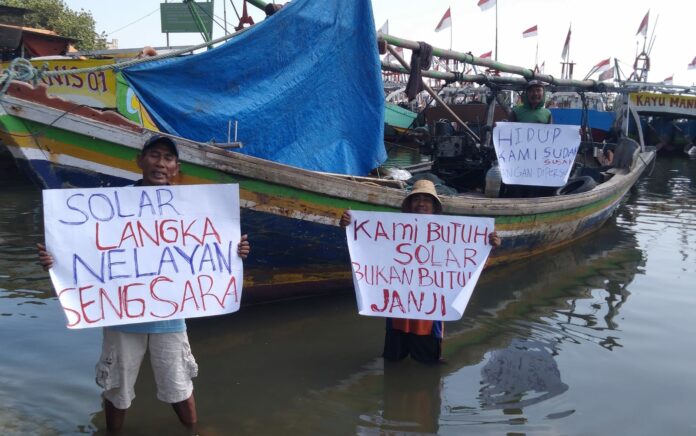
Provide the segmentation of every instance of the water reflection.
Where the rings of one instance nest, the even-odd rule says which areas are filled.
[[[289,425],[301,434],[320,434],[334,425],[350,434],[411,434],[460,433],[463,426],[487,424],[504,425],[528,425],[525,409],[561,396],[574,386],[565,381],[557,361],[567,346],[577,343],[595,343],[608,351],[620,343],[619,312],[630,296],[627,289],[644,261],[633,234],[610,224],[598,233],[572,246],[516,267],[506,267],[489,271],[480,282],[464,319],[447,325],[444,352],[448,362],[444,365],[426,366],[410,360],[386,366],[378,356],[381,345],[382,323],[368,318],[359,321],[361,333],[355,332],[361,341],[350,346],[366,359],[360,364],[358,359],[347,365],[340,360],[325,357],[323,363],[345,368],[349,374],[333,384],[288,396],[288,409],[281,415],[269,414],[264,422],[267,430]],[[544,419],[561,419],[575,413],[571,407],[551,407]],[[348,336],[333,330],[339,344]],[[296,364],[294,353],[285,356]],[[293,416],[302,416],[301,425],[296,421]],[[501,429],[494,426],[490,429],[498,433]]]
[[[513,408],[520,409],[535,404],[562,393],[568,389],[567,385],[561,381],[561,375],[554,357],[557,353],[552,344],[538,341],[514,339],[507,348],[493,351],[488,356],[485,364],[481,370],[481,388],[479,394],[480,408],[485,409],[508,409]]]
[[[693,283],[696,249],[696,160],[659,161],[650,177],[643,178],[611,221],[594,234],[570,246],[516,265],[492,269],[483,275],[463,320],[446,324],[444,351],[447,365],[425,366],[409,360],[385,367],[381,355],[384,320],[358,316],[350,288],[338,296],[243,308],[236,315],[189,321],[189,336],[201,370],[195,384],[203,434],[611,434],[624,432],[650,434],[658,425],[670,434],[691,434],[694,428],[685,417],[694,392],[693,348]],[[0,312],[4,334],[0,336],[0,434],[10,425],[35,434],[75,434],[96,432],[105,426],[92,373],[99,350],[99,331],[68,331],[45,274],[35,265],[33,243],[41,238],[40,193],[27,184],[16,183],[0,194],[7,208],[0,208]],[[137,382],[138,395],[128,417],[126,434],[182,433],[169,407],[156,400],[151,372],[146,364]],[[628,418],[648,402],[657,416],[670,417],[654,424],[629,422]]]
[[[439,423],[441,404],[442,378],[443,365],[424,365],[410,360],[406,362],[384,362],[384,386],[382,419],[378,426],[383,430],[406,430],[420,434],[437,433],[439,429]]]

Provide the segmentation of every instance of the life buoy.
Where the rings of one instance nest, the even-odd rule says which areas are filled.
[[[593,178],[589,176],[582,176],[570,179],[565,185],[557,189],[556,195],[565,195],[581,193],[589,191],[593,189],[597,184]]]

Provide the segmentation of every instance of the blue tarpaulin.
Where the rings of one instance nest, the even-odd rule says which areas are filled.
[[[214,49],[195,55],[140,64],[123,69],[123,74],[143,104],[162,131],[197,141],[224,143],[228,141],[228,123],[238,121],[238,140],[245,145],[239,152],[306,169],[363,176],[386,159],[383,140],[384,98],[375,29],[370,0],[293,0],[275,14]]]

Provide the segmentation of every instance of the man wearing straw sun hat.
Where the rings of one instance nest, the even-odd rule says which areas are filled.
[[[443,321],[422,320],[393,318],[386,318],[386,328],[383,358],[390,361],[400,361],[409,355],[415,360],[425,363],[437,363],[442,362],[442,341],[444,329]],[[443,209],[441,200],[438,195],[434,184],[429,180],[422,179],[415,182],[412,191],[402,200],[401,211],[406,213],[427,214],[441,214]],[[344,211],[339,224],[345,228],[350,224],[351,216],[349,211]],[[496,233],[489,233],[489,244],[494,247],[500,246],[501,241]]]

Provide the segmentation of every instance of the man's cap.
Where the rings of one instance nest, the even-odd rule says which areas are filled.
[[[525,89],[528,89],[535,86],[539,86],[543,88],[545,85],[545,83],[541,81],[537,80],[531,80],[525,85]]]
[[[142,153],[145,153],[148,149],[157,144],[169,146],[173,153],[178,159],[179,155],[177,146],[175,142],[169,137],[159,134],[155,134],[148,138],[145,142],[142,149]]]
[[[437,213],[440,213],[442,210],[442,204],[440,199],[437,193],[435,186],[432,181],[426,179],[422,179],[416,181],[413,185],[413,189],[404,199],[402,203],[402,211],[409,212],[409,207],[412,196],[419,194],[426,194],[431,196],[434,200],[434,208]]]

